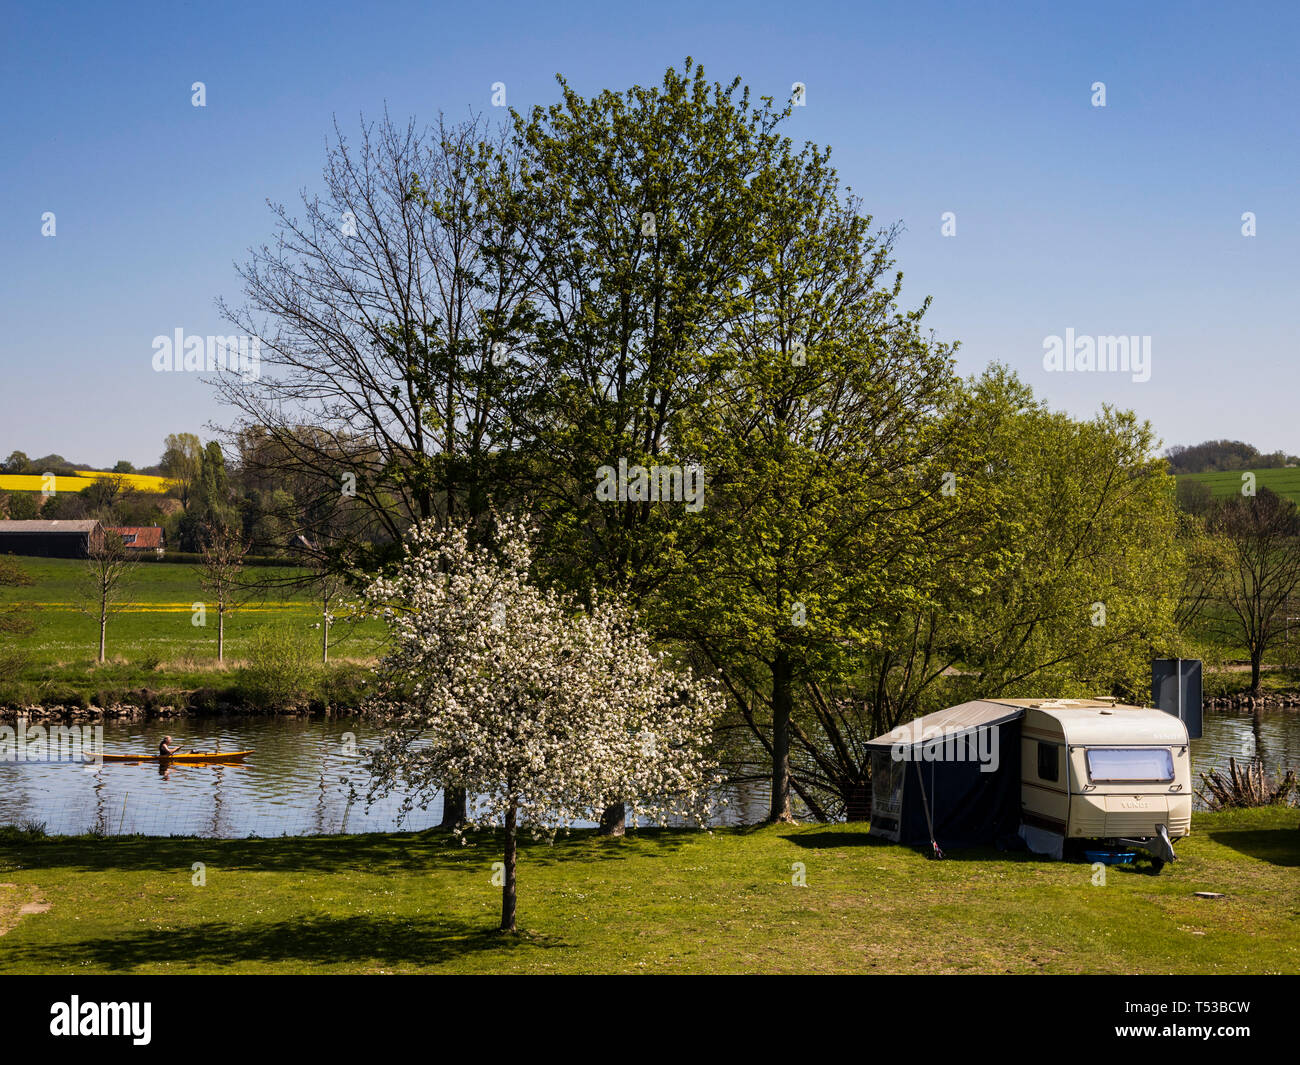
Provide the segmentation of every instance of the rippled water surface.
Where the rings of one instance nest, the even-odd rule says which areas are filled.
[[[213,837],[268,836],[426,828],[441,820],[440,801],[424,811],[416,809],[399,825],[400,795],[370,807],[350,802],[341,778],[351,776],[363,791],[365,782],[352,751],[372,741],[364,722],[346,718],[194,718],[172,723],[106,723],[103,728],[105,754],[154,752],[166,730],[187,748],[256,751],[245,764],[160,766],[148,763],[108,763],[88,769],[69,762],[0,763],[0,824],[43,823],[50,834],[71,834],[94,830],[106,833],[189,834]],[[1269,767],[1300,766],[1300,712],[1276,710],[1257,715],[1221,713],[1206,717],[1204,738],[1193,742],[1193,772],[1261,754]],[[764,787],[735,790],[721,823],[751,823],[762,819],[768,809]]]

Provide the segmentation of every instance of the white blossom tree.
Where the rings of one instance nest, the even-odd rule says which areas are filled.
[[[600,601],[585,609],[572,599],[532,584],[530,534],[522,520],[498,522],[492,547],[471,544],[463,526],[441,531],[430,521],[413,528],[397,573],[376,580],[365,592],[368,608],[384,615],[392,646],[381,662],[378,693],[368,706],[383,734],[368,756],[371,801],[398,788],[405,789],[404,811],[427,806],[441,789],[462,788],[470,794],[467,827],[505,827],[501,932],[516,931],[516,836],[522,828],[547,838],[581,820],[595,820],[611,802],[625,801],[634,815],[658,820],[673,816],[705,822],[717,781],[717,768],[705,752],[713,722],[722,712],[724,700],[715,684],[673,668],[618,601]]]

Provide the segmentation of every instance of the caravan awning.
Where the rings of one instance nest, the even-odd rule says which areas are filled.
[[[1009,722],[1022,718],[1026,710],[1022,707],[988,700],[973,700],[926,715],[903,724],[894,730],[871,740],[865,745],[867,750],[889,750],[899,744],[911,746],[942,735],[956,735],[967,730]]]

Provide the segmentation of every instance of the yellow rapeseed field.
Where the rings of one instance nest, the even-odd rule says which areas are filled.
[[[57,476],[0,474],[0,491],[63,492],[77,493],[87,487],[97,479],[111,477],[121,477],[125,483],[135,490],[146,492],[163,493],[174,483],[164,477],[139,474],[119,474],[90,471],[79,471],[75,476]]]

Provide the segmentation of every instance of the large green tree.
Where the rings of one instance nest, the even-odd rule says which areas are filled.
[[[583,594],[597,587],[615,589],[659,619],[660,634],[673,635],[673,622],[656,611],[675,576],[701,563],[700,490],[709,474],[700,449],[722,411],[715,402],[740,354],[732,338],[756,312],[767,227],[787,221],[793,200],[809,213],[821,187],[798,188],[799,158],[778,127],[790,112],[765,99],[755,104],[739,81],[712,83],[688,57],[683,70],[668,69],[660,85],[583,97],[561,79],[562,102],[514,119],[519,180],[503,202],[521,259],[529,265],[535,317],[526,350],[533,369],[530,389],[515,408],[534,507],[544,520],[539,566],[544,578]],[[616,804],[601,821],[605,831],[621,832],[624,812]],[[675,499],[654,498],[678,476]],[[633,485],[638,470],[647,470],[649,479]]]
[[[191,433],[167,434],[160,466],[163,475],[175,483],[173,490],[180,499],[183,507],[188,509],[191,496],[199,480],[201,469],[203,446],[199,437]]]
[[[1090,695],[1106,692],[1132,698],[1145,689],[1151,657],[1176,648],[1178,610],[1185,605],[1172,481],[1156,458],[1150,428],[1127,413],[1107,411],[1085,422],[1048,410],[1015,379],[996,367],[961,390],[941,415],[933,470],[948,487],[922,497],[912,529],[894,527],[882,543],[895,542],[892,557],[862,560],[880,571],[878,590],[859,584],[843,616],[859,611],[873,626],[828,625],[828,636],[844,655],[810,662],[793,714],[794,779],[814,813],[835,814],[864,807],[868,777],[863,742],[918,714],[967,699],[999,695]]]
[[[726,85],[707,81],[703,69],[688,59],[683,70],[668,69],[660,85],[583,97],[561,79],[562,102],[515,118],[514,145],[520,159],[519,180],[506,205],[521,259],[528,263],[536,317],[526,347],[536,370],[531,389],[516,410],[534,480],[536,507],[546,517],[543,565],[550,578],[583,593],[594,585],[612,585],[642,601],[680,563],[678,536],[691,513],[644,499],[601,499],[596,492],[600,467],[678,465],[696,460],[685,439],[690,425],[709,414],[704,401],[730,355],[720,348],[725,330],[750,311],[752,295],[746,288],[762,227],[771,215],[770,195],[776,172],[789,163],[790,143],[776,131],[785,113],[765,100],[755,106],[738,79]]]
[[[932,341],[920,331],[924,307],[908,312],[898,307],[901,279],[891,268],[892,232],[879,233],[842,188],[825,152],[810,146],[767,175],[765,210],[744,284],[751,306],[725,331],[726,373],[707,392],[712,417],[699,427],[699,449],[710,477],[710,500],[698,539],[702,547],[697,564],[681,571],[670,599],[697,648],[723,674],[753,744],[770,763],[770,820],[790,820],[792,786],[814,812],[820,812],[816,798],[792,777],[791,754],[798,689],[852,669],[855,654],[881,640],[883,620],[917,595],[918,560],[952,520],[952,511],[932,504],[943,488],[943,411],[955,388],[950,349]]]

